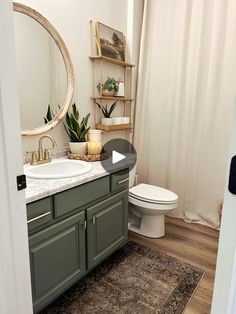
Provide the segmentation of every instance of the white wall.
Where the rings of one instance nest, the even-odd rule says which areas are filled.
[[[133,57],[131,61],[137,65],[142,16],[143,0],[121,0],[117,1],[111,0],[79,0],[63,1],[53,0],[49,1],[39,0],[23,0],[21,2],[37,10],[51,22],[62,36],[66,44],[71,55],[75,73],[75,89],[74,100],[77,104],[82,116],[89,112],[93,113],[94,106],[90,100],[92,93],[92,64],[88,57],[91,55],[91,44],[89,22],[91,20],[100,21],[117,29],[122,31],[127,36],[129,49]],[[61,125],[49,132],[54,136],[59,147],[63,146],[67,146],[68,140]],[[33,151],[36,147],[37,137],[23,137],[23,151]],[[124,132],[113,132],[109,134],[104,134],[104,139],[107,140],[112,137],[122,137],[126,136],[128,138],[129,134]],[[136,71],[135,69],[133,82],[136,82]],[[91,125],[93,128],[93,116],[91,119]],[[129,33],[127,35],[127,25]]]

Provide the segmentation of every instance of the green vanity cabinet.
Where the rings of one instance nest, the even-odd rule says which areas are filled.
[[[69,213],[88,203],[103,197],[110,193],[110,187],[109,176],[105,176],[105,177],[92,181],[66,191],[59,193],[54,196],[54,214],[56,218]]]
[[[34,202],[27,205],[30,262],[31,270],[31,277],[34,311],[38,312],[87,273],[95,266],[109,255],[128,241],[128,170],[124,170],[98,179]]]
[[[122,170],[113,174],[111,174],[111,191],[113,192],[117,192],[122,190],[130,188],[129,187],[129,176],[126,169],[124,170]]]
[[[80,278],[85,272],[86,253],[85,248],[85,229],[84,227],[85,215],[83,211],[63,221],[49,227],[29,237],[31,275],[32,289],[34,308],[36,312],[56,297]]]
[[[28,228],[29,232],[38,228],[40,228],[40,226],[44,226],[44,227],[51,222],[53,214],[53,202],[52,197],[48,197],[32,203],[31,203],[27,205],[27,220]]]
[[[128,222],[128,196],[127,192],[121,192],[87,209],[87,261],[88,269],[90,269],[100,262],[106,257],[114,251],[120,246],[127,242],[128,236],[128,232],[127,228]]]

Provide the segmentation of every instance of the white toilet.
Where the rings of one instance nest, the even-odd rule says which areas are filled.
[[[136,166],[130,171],[129,178],[129,230],[148,237],[153,238],[157,238],[161,237],[165,235],[165,226],[164,215],[177,207],[178,203],[178,196],[173,192],[166,189],[160,187],[142,183],[138,185],[134,186],[135,180],[136,170]]]

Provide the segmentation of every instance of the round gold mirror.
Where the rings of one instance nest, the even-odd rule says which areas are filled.
[[[72,100],[74,88],[74,75],[72,62],[69,53],[61,36],[49,21],[38,12],[25,5],[17,3],[13,3],[14,15],[15,39],[17,70],[22,131],[21,135],[37,135],[48,131],[54,127],[62,120],[70,106]]]

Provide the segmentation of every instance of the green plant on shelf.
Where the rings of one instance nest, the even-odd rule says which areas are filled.
[[[108,104],[104,105],[101,105],[97,102],[95,100],[95,102],[101,111],[105,119],[106,118],[111,118],[111,115],[112,113],[115,109],[117,105],[117,101],[116,101],[110,106],[106,105]]]
[[[118,81],[113,78],[108,77],[106,81],[103,84],[101,83],[98,84],[97,87],[99,91],[104,91],[106,90],[110,92],[114,91],[114,93],[117,93],[119,89],[119,81]]]

